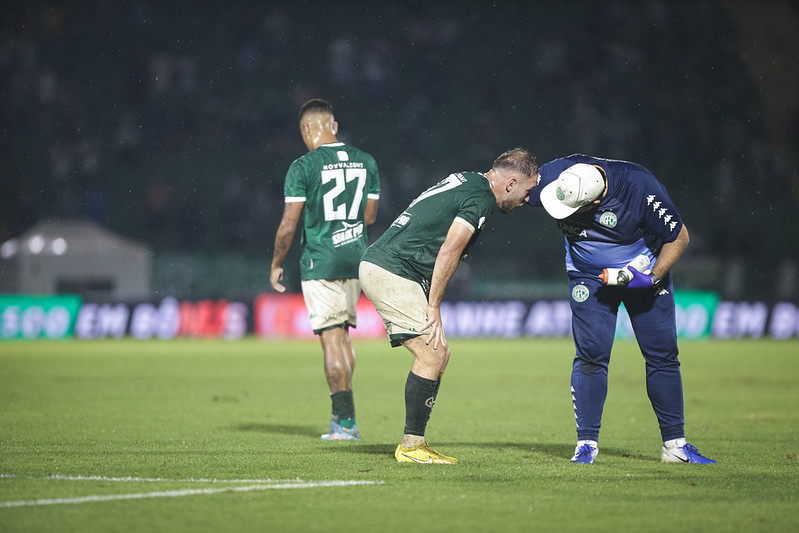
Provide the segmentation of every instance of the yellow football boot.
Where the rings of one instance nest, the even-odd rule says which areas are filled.
[[[434,450],[425,442],[420,445],[409,448],[403,448],[401,444],[396,448],[395,457],[398,462],[432,464],[457,464],[458,459],[444,455]]]

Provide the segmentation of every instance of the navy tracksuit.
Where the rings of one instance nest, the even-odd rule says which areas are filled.
[[[653,267],[663,243],[675,241],[682,227],[682,220],[666,190],[647,169],[634,163],[575,154],[543,164],[540,169],[540,184],[531,192],[530,205],[540,206],[539,192],[544,186],[557,179],[561,172],[575,163],[586,163],[600,166],[607,176],[608,190],[597,209],[556,221],[566,241],[566,266],[569,282],[573,334],[576,350],[571,379],[572,394],[579,440],[598,440],[603,408],[607,393],[607,372],[615,333],[618,308],[623,302],[630,317],[637,341],[645,359],[647,392],[658,420],[664,441],[684,436],[683,395],[677,343],[675,309],[671,276],[666,276],[660,291],[603,285],[598,276],[604,268],[622,268],[641,254],[647,254]]]

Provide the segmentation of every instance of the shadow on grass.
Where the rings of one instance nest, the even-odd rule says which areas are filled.
[[[234,427],[236,431],[249,432],[306,436],[319,438],[320,434],[319,428],[312,426],[307,426],[283,424],[244,423]]]
[[[488,449],[499,452],[510,451],[517,453],[529,452],[531,454],[544,454],[556,456],[566,456],[570,458],[573,452],[573,447],[569,445],[553,444],[537,444],[533,446],[528,443],[496,442],[480,442],[476,443],[460,442],[435,442],[431,443],[434,448],[444,450],[448,448],[473,448]],[[331,447],[330,450],[352,453],[383,455],[387,453],[393,455],[397,445],[396,443],[384,444],[366,444],[362,441],[358,443],[350,442],[351,446]]]
[[[355,441],[331,441],[328,446],[323,447],[325,451],[363,454],[368,455],[391,455],[392,457],[396,448],[396,444],[365,444]]]
[[[571,443],[519,443],[505,442],[503,443],[493,442],[491,443],[474,443],[472,446],[483,448],[491,448],[501,452],[504,449],[512,449],[516,451],[521,452],[525,455],[546,455],[554,459],[563,458],[569,462],[575,451],[575,444]],[[607,457],[619,457],[647,461],[660,461],[660,457],[659,450],[655,450],[651,456],[632,453],[627,449],[614,447],[604,447],[600,446],[600,455]],[[529,453],[524,454],[525,451]]]
[[[519,443],[507,441],[503,442],[478,442],[474,443],[462,442],[434,442],[430,444],[445,453],[453,448],[465,449],[476,448],[503,453],[507,452],[521,455],[522,458],[530,458],[536,456],[546,456],[553,460],[561,460],[569,462],[574,452],[574,444],[568,443]],[[366,444],[362,442],[340,442],[346,446],[332,446],[326,449],[335,452],[340,452],[373,455],[393,455],[396,447],[396,443],[386,444]],[[601,455],[611,457],[621,457],[649,462],[660,462],[659,453],[648,456],[630,453],[628,449],[611,448],[600,448]],[[458,455],[453,449],[453,454]]]
[[[444,441],[430,443],[434,448],[440,449],[446,453],[447,448],[471,448],[488,449],[501,453],[506,452],[517,453],[525,457],[529,457],[545,455],[554,460],[561,459],[569,461],[574,452],[574,443],[541,443],[519,442],[463,442]],[[294,435],[319,439],[320,431],[317,426],[309,426],[281,424],[245,423],[234,427],[235,431],[275,434]],[[330,447],[325,449],[335,453],[340,452],[370,455],[383,455],[388,454],[393,456],[397,443],[369,443],[363,441],[342,441],[330,442]],[[660,462],[659,453],[644,455],[632,453],[627,449],[611,447],[600,447],[600,455],[608,457],[615,457],[632,459],[650,462]]]

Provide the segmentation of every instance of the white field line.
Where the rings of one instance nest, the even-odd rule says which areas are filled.
[[[12,474],[0,474],[0,479],[18,479],[41,480],[87,481],[128,482],[162,482],[185,483],[235,483],[268,484],[302,482],[302,480],[298,478],[291,480],[255,479],[227,479],[205,478],[186,478],[180,479],[158,478],[124,477],[90,476],[73,476],[61,475],[31,476]]]
[[[39,478],[10,475],[0,475],[3,478],[43,479],[120,481],[125,482],[139,481],[146,482],[195,482],[218,483],[258,483],[242,486],[233,486],[216,488],[196,489],[187,489],[126,494],[104,495],[95,495],[79,497],[10,501],[0,502],[0,508],[69,504],[75,504],[121,500],[131,500],[151,498],[169,498],[199,495],[209,495],[227,492],[243,492],[311,488],[338,487],[382,484],[382,481],[334,480],[328,481],[306,482],[300,480],[290,481],[256,480],[200,480],[196,479],[182,480],[176,480],[156,478],[114,478],[98,476],[50,476]]]

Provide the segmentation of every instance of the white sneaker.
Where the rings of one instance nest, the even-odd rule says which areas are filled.
[[[572,463],[592,464],[598,453],[598,444],[596,441],[588,440],[580,440],[577,444],[574,455],[571,459]]]
[[[714,464],[717,462],[704,456],[694,446],[687,442],[685,438],[681,438],[664,442],[661,455],[661,461],[664,463],[683,463],[706,464]]]

